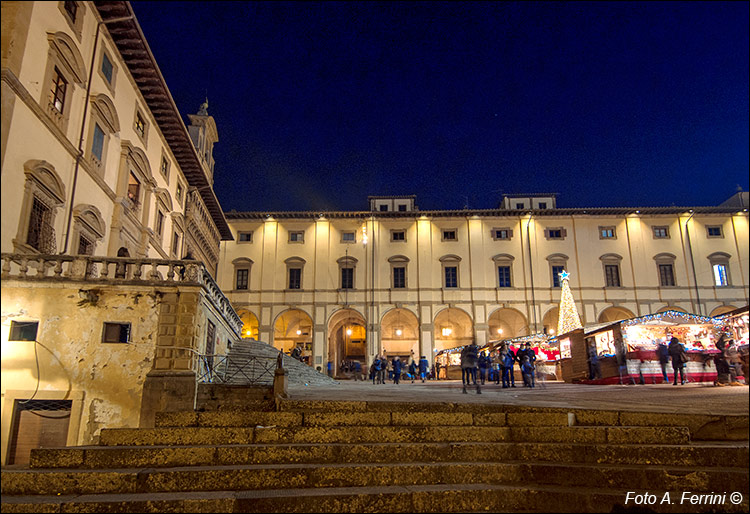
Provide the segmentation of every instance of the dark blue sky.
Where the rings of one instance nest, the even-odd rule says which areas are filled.
[[[257,2],[133,2],[133,8],[182,116],[196,112],[206,93],[221,138],[215,149],[215,189],[224,210],[366,210],[368,195],[416,194],[420,209],[495,208],[502,193],[557,192],[559,207],[716,205],[736,192],[737,185],[748,191],[749,2],[545,3]]]

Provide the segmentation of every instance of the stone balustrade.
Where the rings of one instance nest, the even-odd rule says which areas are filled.
[[[191,260],[145,259],[126,257],[84,256],[40,254],[23,254],[1,253],[2,269],[0,276],[3,280],[11,279],[32,280],[77,280],[99,285],[142,285],[152,287],[158,286],[193,285],[202,287],[207,297],[236,333],[240,335],[243,323],[202,262]]]

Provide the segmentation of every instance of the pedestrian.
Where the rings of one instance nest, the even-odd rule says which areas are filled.
[[[438,380],[440,379],[440,372],[441,366],[440,362],[435,362],[434,366],[435,370],[435,379]]]
[[[387,374],[388,361],[383,354],[380,358],[380,364],[378,370],[378,384],[385,384],[385,381]]]
[[[596,350],[596,346],[594,342],[590,341],[588,346],[589,364],[589,376],[590,380],[599,379],[601,378],[601,373],[599,361]]]
[[[478,348],[475,341],[472,341],[472,343],[464,347],[461,352],[461,364],[463,380],[463,393],[467,394],[466,385],[476,384],[477,394],[481,394],[480,386],[477,384],[476,375],[478,360]]]
[[[524,387],[534,388],[534,368],[528,355],[525,352],[522,358],[521,370],[524,383]]]
[[[426,358],[426,356],[422,355],[419,362],[419,371],[420,377],[423,383],[425,382],[425,381],[429,366],[429,362]]]
[[[668,384],[669,380],[667,370],[667,365],[669,362],[669,354],[668,347],[662,339],[657,346],[657,354],[659,361],[663,377],[663,382]]]
[[[513,365],[515,358],[514,356],[506,344],[504,343],[501,353],[502,379],[502,388],[507,388],[511,387],[511,382],[510,378],[513,370]]]
[[[376,355],[374,359],[370,369],[371,377],[373,384],[379,383],[380,363],[380,358]]]
[[[487,375],[488,370],[491,364],[491,361],[487,353],[481,352],[478,359],[478,366],[480,378],[481,385],[485,385],[485,382]]]
[[[493,352],[492,361],[492,367],[494,372],[494,376],[495,384],[498,385],[500,384],[501,376],[501,356],[499,351]]]
[[[743,384],[738,381],[738,376],[743,373],[741,366],[741,359],[736,345],[733,339],[728,339],[723,353],[729,368],[730,378],[730,386],[740,386]],[[747,377],[745,377],[745,383],[747,383]]]
[[[333,363],[332,361],[328,361],[327,366],[327,373],[329,377],[333,377]]]
[[[515,389],[515,376],[514,367],[517,360],[517,355],[515,349],[512,344],[508,344],[508,353],[511,355],[512,359],[509,372],[510,378],[510,387]]]
[[[674,375],[673,387],[677,385],[677,376],[679,371],[681,385],[685,384],[684,366],[687,362],[687,355],[683,346],[676,337],[672,337],[669,344],[668,349],[671,358]]]
[[[412,383],[414,383],[416,375],[417,375],[417,366],[413,358],[409,364],[408,370]]]
[[[395,356],[392,362],[393,378],[393,384],[400,384],[400,379],[402,368],[402,363],[399,356]]]
[[[361,363],[357,360],[353,362],[354,376],[354,380],[357,381],[361,379],[362,377],[362,368]]]

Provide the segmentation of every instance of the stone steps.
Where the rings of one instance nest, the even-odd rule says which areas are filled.
[[[275,443],[308,443],[421,442],[545,442],[608,444],[656,444],[668,441],[674,444],[686,444],[690,442],[689,430],[684,427],[607,427],[601,426],[579,427],[548,427],[462,426],[380,426],[358,425],[357,426],[247,427],[187,427],[127,429],[102,429],[99,443],[106,446],[181,445]]]
[[[565,464],[546,462],[402,462],[355,464],[280,464],[152,468],[137,468],[94,470],[22,470],[2,473],[3,495],[107,494],[214,491],[219,484],[222,490],[245,490],[343,487],[348,488],[403,485],[460,484],[497,484],[502,485],[526,483],[572,487],[583,484],[600,485],[619,489],[673,491],[723,491],[729,483],[738,491],[747,491],[750,485],[746,470],[635,465]]]
[[[300,463],[377,463],[390,462],[395,454],[404,462],[456,462],[461,461],[484,462],[535,461],[620,465],[637,465],[739,468],[747,467],[749,451],[748,445],[729,444],[675,445],[658,444],[650,445],[599,445],[552,443],[470,443],[443,442],[429,443],[295,444],[205,445],[199,446],[98,446],[37,449],[32,454],[30,468],[74,468],[102,469],[122,467],[161,467]]]
[[[602,512],[606,509],[617,512],[642,511],[632,500],[626,505],[625,501],[628,491],[622,490],[580,487],[571,488],[537,485],[442,484],[422,486],[382,486],[351,489],[347,488],[288,489],[276,490],[161,493],[146,493],[110,495],[3,497],[3,512],[261,512],[340,513],[357,512]],[[708,504],[681,505],[679,493],[671,493],[671,503],[659,504],[664,497],[660,493],[653,508],[654,512],[716,512],[716,506]],[[727,501],[720,510],[724,512],[748,512],[747,501],[736,506]]]

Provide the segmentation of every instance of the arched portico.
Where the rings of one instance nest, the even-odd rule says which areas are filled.
[[[327,355],[328,362],[332,362],[334,367],[334,375],[339,372],[340,365],[343,360],[352,361],[359,361],[364,367],[366,363],[366,333],[364,316],[355,310],[346,308],[336,311],[328,322],[328,350]]]
[[[488,320],[489,331],[488,340],[494,340],[505,339],[529,335],[529,326],[525,316],[516,309],[508,308],[503,308],[495,310],[489,317]]]
[[[389,358],[398,355],[402,360],[407,359],[412,356],[419,361],[419,325],[418,320],[415,314],[408,310],[403,308],[394,308],[385,313],[381,322],[381,340],[383,351]]]
[[[630,311],[622,307],[608,307],[601,312],[598,317],[599,323],[606,323],[633,318],[636,316]]]
[[[309,362],[309,356],[311,356],[313,336],[313,323],[311,317],[305,312],[299,309],[290,309],[281,313],[277,318],[274,324],[273,346],[284,353],[290,354],[295,347],[299,347],[302,351],[302,356]]]
[[[436,316],[434,321],[435,333],[435,350],[438,351],[465,345],[470,344],[473,339],[473,323],[471,318],[468,313],[458,308],[447,308],[440,311]]]

